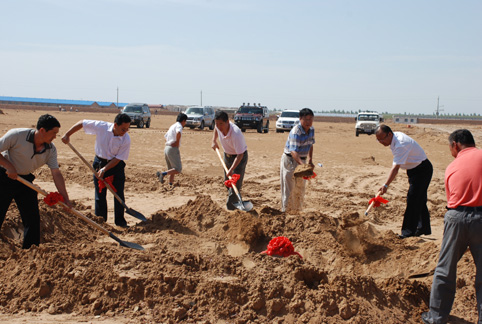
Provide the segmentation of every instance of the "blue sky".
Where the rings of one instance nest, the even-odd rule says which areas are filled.
[[[119,102],[146,102],[150,104],[200,104],[201,92],[204,105],[236,107],[245,102],[259,102],[273,109],[293,109],[309,107],[315,110],[349,110],[368,109],[382,111],[432,114],[436,109],[438,95],[445,113],[482,113],[482,0],[440,0],[277,1],[183,0],[178,1],[146,0],[0,0],[0,95],[7,96],[116,101],[119,86]]]

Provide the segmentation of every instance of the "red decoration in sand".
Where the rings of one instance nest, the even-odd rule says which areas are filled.
[[[264,253],[270,255],[270,256],[275,255],[286,257],[292,255],[298,255],[301,259],[302,257],[299,253],[294,251],[294,248],[291,242],[288,238],[281,236],[280,237],[276,237],[270,240],[266,251],[261,252],[262,254]]]
[[[107,177],[102,180],[100,178],[98,182],[99,186],[99,192],[100,194],[105,187],[106,189],[106,186],[104,182],[108,183],[113,190],[114,192],[118,192],[117,191],[113,185],[112,183],[114,178],[114,175]]]
[[[376,196],[375,198],[370,199],[369,203],[370,205],[373,201],[374,203],[374,207],[378,207],[382,204],[380,203],[387,204],[388,202],[389,201],[384,199],[380,196]]]
[[[306,180],[311,180],[311,179],[316,177],[317,176],[315,172],[314,171],[312,176],[303,176],[303,179]]]
[[[231,179],[225,181],[224,183],[226,187],[230,188],[234,185],[235,186],[240,177],[240,175],[238,174],[233,174],[231,177]]]
[[[59,201],[64,202],[64,198],[63,197],[60,193],[56,192],[50,192],[45,198],[44,196],[44,201],[47,205],[52,206],[59,202]]]

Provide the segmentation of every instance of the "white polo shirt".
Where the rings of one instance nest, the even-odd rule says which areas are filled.
[[[116,158],[124,161],[128,159],[131,141],[128,133],[126,133],[122,136],[114,136],[113,130],[114,124],[109,122],[93,120],[83,120],[83,128],[86,134],[96,135],[95,149],[95,153],[98,157],[109,160]]]
[[[231,155],[235,155],[244,153],[247,149],[246,142],[241,130],[233,123],[229,121],[230,129],[225,137],[220,130],[216,126],[216,130],[218,134],[218,137],[225,153]]]
[[[401,169],[409,170],[414,168],[418,166],[421,162],[427,159],[427,157],[425,153],[421,147],[417,142],[407,135],[401,132],[393,132],[393,138],[390,147],[394,158],[393,161],[393,165],[400,165]]]
[[[166,141],[166,145],[169,146],[176,142],[177,134],[178,133],[182,133],[183,128],[180,122],[176,122],[175,124],[171,125],[169,129],[165,134],[164,136]],[[179,145],[178,147],[180,147],[180,142]]]

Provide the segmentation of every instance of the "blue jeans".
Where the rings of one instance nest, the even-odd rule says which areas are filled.
[[[460,207],[453,209],[446,212],[444,220],[444,232],[438,264],[435,271],[433,281],[430,298],[430,309],[429,316],[431,323],[438,324],[446,323],[453,304],[456,288],[456,280],[457,264],[465,252],[469,248],[474,260],[476,267],[475,285],[478,314],[478,324],[482,324],[482,207],[471,208]]]

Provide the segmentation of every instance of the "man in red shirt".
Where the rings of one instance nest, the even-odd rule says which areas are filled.
[[[478,324],[482,324],[482,150],[476,148],[474,139],[469,130],[461,129],[453,132],[449,137],[449,145],[451,153],[456,159],[447,168],[445,174],[445,183],[447,199],[447,210],[444,220],[444,231],[439,259],[434,275],[430,299],[430,310],[422,314],[423,323],[434,324],[446,323],[453,304],[456,288],[456,281],[457,263],[469,247],[476,266],[475,284],[477,301],[478,317]]]

